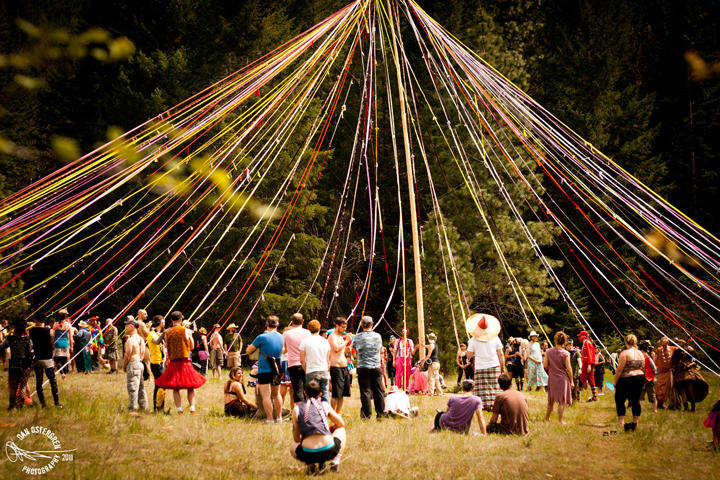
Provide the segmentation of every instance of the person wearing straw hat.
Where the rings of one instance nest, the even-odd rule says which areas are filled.
[[[423,361],[427,365],[428,387],[428,395],[443,395],[442,387],[440,383],[440,366],[438,354],[437,337],[434,332],[427,335],[428,343],[426,347],[427,353]]]
[[[483,314],[474,314],[466,320],[466,330],[472,337],[468,343],[468,360],[474,360],[475,373],[474,378],[474,393],[481,398],[484,410],[491,411],[493,406],[496,395],[501,393],[497,380],[504,371],[504,361],[503,346],[498,336],[500,332],[500,323],[495,317]]]
[[[227,359],[226,366],[230,369],[237,366],[241,366],[240,353],[242,349],[243,343],[238,331],[238,326],[234,323],[232,323],[226,327],[228,331],[225,336],[224,339],[226,346],[226,353]]]
[[[85,373],[86,375],[90,373],[92,369],[92,360],[89,348],[89,344],[91,340],[91,335],[87,321],[80,321],[78,325],[78,331],[73,339],[76,346],[76,355],[77,357],[75,362],[78,373]]]

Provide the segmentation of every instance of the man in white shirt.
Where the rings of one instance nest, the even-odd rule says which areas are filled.
[[[300,359],[300,352],[299,347],[301,342],[305,339],[311,336],[310,331],[302,327],[304,319],[301,313],[292,314],[290,327],[284,331],[283,336],[284,347],[287,354],[288,368],[291,383],[293,402],[296,406],[305,400],[304,392],[305,382],[305,374]]]
[[[302,367],[306,375],[306,382],[313,380],[317,380],[322,389],[322,401],[330,403],[329,384],[330,377],[329,368],[330,345],[326,339],[319,335],[320,327],[320,322],[314,319],[308,323],[308,329],[312,335],[301,342],[299,348]]]

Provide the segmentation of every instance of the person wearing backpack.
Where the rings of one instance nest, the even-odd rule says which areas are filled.
[[[283,337],[277,330],[279,323],[278,317],[270,314],[267,318],[265,332],[257,336],[247,348],[246,353],[250,355],[259,350],[257,378],[257,389],[262,398],[263,408],[266,414],[266,423],[273,423],[273,408],[275,411],[274,423],[282,423],[282,399],[279,392],[280,378],[281,374],[280,367],[280,360],[283,344]]]

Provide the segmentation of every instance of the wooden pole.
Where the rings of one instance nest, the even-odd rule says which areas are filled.
[[[390,0],[386,0],[391,27],[394,54],[394,61],[396,70],[398,87],[406,164],[411,218],[412,238],[414,261],[418,332],[418,345],[421,358],[425,356],[425,337],[422,279],[422,271],[420,257],[420,243],[417,217],[412,155],[410,149],[410,143],[406,113],[405,91],[401,75],[398,46],[395,29],[394,14],[390,4]]]

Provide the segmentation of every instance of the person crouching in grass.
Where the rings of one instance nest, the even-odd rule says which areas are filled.
[[[468,433],[471,427],[473,416],[477,416],[478,426],[482,435],[486,435],[486,427],[482,411],[482,400],[477,396],[473,395],[474,381],[467,379],[462,382],[462,393],[453,395],[449,398],[446,412],[438,411],[435,417],[434,430],[449,430],[462,433]]]
[[[326,462],[330,462],[330,469],[334,471],[338,470],[342,453],[346,444],[346,433],[343,418],[332,409],[328,403],[321,400],[322,388],[317,380],[311,380],[305,384],[305,401],[295,406],[292,413],[293,427],[293,442],[290,450],[293,457],[307,464],[309,473],[317,473],[325,469]],[[331,420],[334,428],[332,432],[328,421]]]

